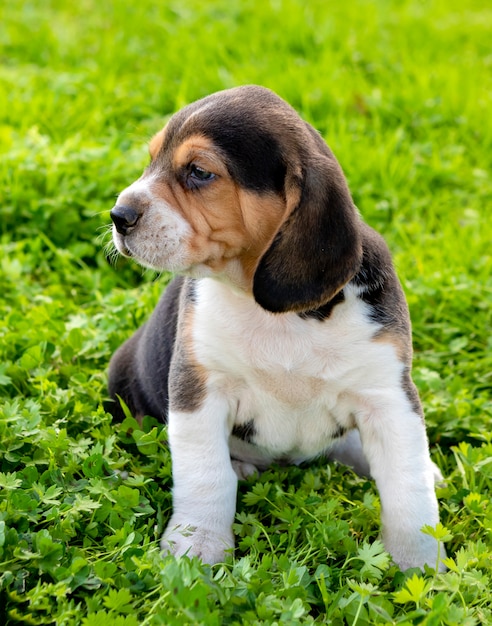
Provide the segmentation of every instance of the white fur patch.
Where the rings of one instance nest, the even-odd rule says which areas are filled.
[[[141,264],[150,268],[160,270],[164,268],[170,271],[183,271],[188,268],[189,258],[187,242],[191,232],[191,228],[185,219],[169,204],[154,194],[152,190],[152,185],[156,179],[151,175],[144,175],[119,194],[118,204],[122,206],[132,206],[134,197],[140,198],[137,204],[145,204],[145,210],[139,219],[138,226],[127,235],[122,237],[113,225],[113,239],[118,250],[122,254],[132,257]]]
[[[277,315],[265,311],[246,295],[233,291],[214,280],[202,280],[197,288],[197,306],[199,311],[194,320],[194,344],[195,358],[209,373],[213,386],[229,399],[231,420],[237,425],[253,420],[257,433],[255,444],[272,460],[282,455],[297,463],[325,452],[340,428],[353,428],[356,424],[355,418],[362,402],[353,390],[399,387],[403,366],[397,358],[393,346],[371,340],[380,327],[368,319],[367,306],[346,288],[345,301],[334,308],[329,320],[302,319],[295,313]]]

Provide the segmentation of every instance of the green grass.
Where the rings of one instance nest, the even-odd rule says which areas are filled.
[[[491,65],[492,8],[485,0],[306,2],[299,0],[123,1],[14,0],[1,4],[0,19],[0,623],[126,626],[149,624],[439,624],[464,626],[492,623],[492,505],[489,498],[492,481],[492,366]],[[170,513],[170,461],[164,428],[152,420],[114,424],[104,410],[106,368],[112,352],[147,316],[166,283],[121,259],[112,267],[104,257],[109,211],[118,192],[139,175],[147,160],[146,142],[177,108],[212,91],[248,82],[272,87],[324,134],[346,172],[354,198],[366,221],[381,231],[389,243],[410,304],[414,327],[415,377],[424,402],[433,457],[446,475],[446,485],[438,490],[449,558],[447,574],[398,572],[378,543],[379,501],[374,485],[341,467],[319,463],[307,468],[275,468],[240,486],[235,527],[237,547],[234,557],[212,568],[193,561],[159,557],[158,539]]]

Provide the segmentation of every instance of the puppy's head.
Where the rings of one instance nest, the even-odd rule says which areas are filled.
[[[301,119],[289,105],[269,90],[254,86],[245,86],[216,93],[186,107],[174,115],[165,127],[150,142],[151,163],[140,178],[121,193],[112,212],[114,241],[118,251],[149,267],[197,276],[218,275],[251,292],[262,307],[272,312],[301,311],[314,308],[331,299],[358,271],[362,255],[358,216],[339,165],[329,149],[316,131]]]

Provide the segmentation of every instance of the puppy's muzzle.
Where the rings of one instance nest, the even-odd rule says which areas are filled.
[[[118,233],[124,236],[127,235],[131,228],[136,226],[140,216],[137,211],[130,207],[117,205],[110,211],[110,215],[113,222]]]

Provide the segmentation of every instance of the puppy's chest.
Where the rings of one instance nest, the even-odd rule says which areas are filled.
[[[341,430],[353,424],[350,412],[340,399],[344,387],[343,376],[339,379],[334,373],[337,367],[329,364],[331,359],[338,360],[335,349],[323,351],[303,329],[292,336],[283,329],[275,333],[256,328],[254,335],[238,336],[233,333],[227,338],[227,349],[219,355],[210,355],[211,376],[216,388],[228,398],[230,409],[230,424],[233,434],[261,451],[262,457],[268,461],[281,459],[296,462],[313,457],[326,449]],[[235,457],[241,459],[241,454],[231,444]]]
[[[362,354],[367,354],[375,329],[353,302],[344,303],[334,317],[324,321],[303,319],[294,313],[275,315],[267,313],[250,301],[225,301],[219,309],[216,298],[200,302],[194,324],[194,343],[198,360],[207,371],[213,387],[229,399],[232,419],[237,431],[244,431],[251,443],[269,450],[273,455],[290,454],[309,457],[323,450],[340,431],[353,425],[352,405],[347,399],[347,392],[355,387],[361,374]]]
[[[336,385],[349,372],[360,367],[374,347],[373,338],[379,327],[367,317],[366,305],[347,289],[345,301],[336,307],[331,316],[327,320],[305,319],[295,313],[274,314],[264,311],[249,297],[232,293],[221,285],[207,279],[200,282],[194,311],[192,332],[195,355],[208,372],[215,372],[234,379],[246,381],[256,388],[268,391],[274,396],[295,403],[318,394],[330,383]]]
[[[271,460],[283,458],[298,461],[312,457],[328,447],[333,439],[343,430],[352,425],[352,418],[349,410],[345,410],[340,402],[340,392],[337,385],[314,376],[304,375],[297,371],[252,370],[239,383],[237,378],[230,386],[226,383],[225,390],[231,400],[231,415],[232,431],[235,436],[263,450]]]
[[[324,350],[315,344],[309,336],[296,335],[294,340],[284,337],[277,343],[281,336],[264,335],[257,330],[255,340],[236,342],[236,351],[230,352],[230,366],[219,374],[225,392],[236,405],[234,419],[239,424],[254,421],[257,435],[256,439],[259,444],[263,435],[268,440],[280,436],[289,438],[289,428],[297,432],[299,423],[319,420],[321,414],[326,426],[333,421],[331,415],[337,405],[339,396],[344,387],[343,376],[336,375],[338,357],[336,348]]]
[[[303,367],[290,371],[272,367],[264,369],[249,369],[244,377],[245,384],[241,394],[244,399],[248,398],[250,404],[254,404],[256,399],[261,405],[263,397],[269,399],[270,403],[275,401],[284,407],[296,408],[309,406],[312,402],[318,401],[329,395],[326,382],[321,378],[321,371],[316,377],[316,372],[306,372],[307,368]],[[265,398],[263,404],[267,402]]]
[[[200,361],[211,375],[229,385],[231,389],[245,387],[258,396],[266,395],[286,405],[299,406],[326,392],[328,382],[336,380],[347,362],[346,346],[323,331],[321,323],[317,329],[294,314],[278,316],[263,314],[248,316],[234,315],[232,311],[228,319],[216,315],[207,319],[204,315],[196,325],[195,331],[196,347]]]

